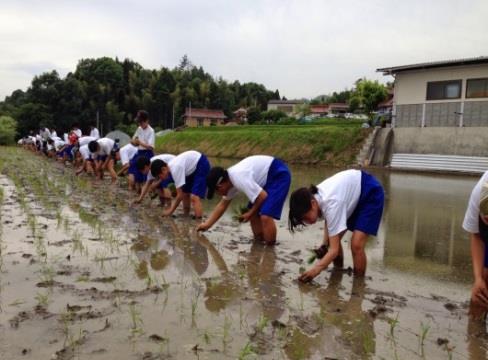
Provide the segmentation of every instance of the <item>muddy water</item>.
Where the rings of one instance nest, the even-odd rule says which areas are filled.
[[[295,280],[300,267],[307,267],[308,250],[321,242],[323,226],[318,224],[294,236],[287,233],[284,219],[279,225],[279,246],[268,248],[252,242],[248,226],[234,223],[229,212],[209,233],[199,234],[194,231],[196,222],[181,215],[168,219],[159,218],[161,210],[156,200],[137,207],[130,207],[131,196],[122,188],[97,183],[87,178],[74,178],[70,170],[23,151],[1,148],[0,153],[0,185],[3,191],[0,219],[0,359],[63,359],[281,359],[359,359],[366,358],[389,359],[485,359],[488,342],[484,325],[467,319],[467,306],[471,277],[468,239],[460,228],[467,198],[477,178],[380,172],[374,173],[384,185],[387,197],[385,212],[379,235],[368,243],[368,276],[364,279],[354,279],[346,268],[352,264],[349,250],[345,254],[345,270],[322,273],[313,284],[298,284]],[[319,182],[338,169],[310,168],[293,168],[293,188]],[[237,205],[245,201],[241,198],[235,201]],[[205,205],[208,211],[212,202]]]

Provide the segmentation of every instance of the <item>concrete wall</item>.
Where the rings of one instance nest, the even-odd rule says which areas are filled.
[[[395,92],[394,97],[396,105],[409,104],[417,104],[426,102],[427,86],[427,82],[450,80],[463,80],[460,100],[471,101],[478,101],[482,99],[465,99],[466,87],[466,79],[479,78],[484,78],[488,77],[488,64],[484,65],[475,65],[436,69],[431,69],[402,72],[398,73],[395,77]],[[458,99],[443,100],[429,101],[427,103],[440,103],[452,101],[458,101]]]
[[[449,155],[472,156],[488,157],[488,127],[436,127],[434,128],[397,128],[393,129],[393,153],[430,154]],[[390,129],[382,129],[382,131],[387,131]]]

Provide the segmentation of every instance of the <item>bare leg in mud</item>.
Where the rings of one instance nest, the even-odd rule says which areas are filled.
[[[343,249],[341,242],[339,245],[339,253],[337,257],[333,260],[333,263],[334,267],[341,268],[343,268],[344,264]]]
[[[184,193],[182,200],[183,206],[184,215],[189,215],[191,207],[191,203],[190,194],[188,193]]]
[[[366,269],[367,263],[367,259],[365,251],[365,246],[368,238],[368,234],[358,230],[354,230],[351,240],[351,248],[353,259],[354,274],[360,276],[364,276]]]
[[[251,227],[255,240],[260,241],[264,241],[268,245],[274,245],[276,241],[276,236],[277,232],[275,223],[273,218],[266,215],[262,215],[256,214],[251,217],[250,221]]]
[[[196,195],[191,194],[190,198],[191,200],[191,204],[193,207],[195,215],[195,217],[199,219],[202,218],[203,213],[201,199]]]

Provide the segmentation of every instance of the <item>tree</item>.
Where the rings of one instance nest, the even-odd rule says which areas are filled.
[[[261,115],[263,120],[269,123],[277,123],[280,119],[285,118],[287,117],[286,113],[280,110],[276,110],[272,109],[273,110],[263,111]]]
[[[10,145],[14,143],[15,143],[16,132],[17,124],[15,120],[12,117],[8,116],[0,116],[0,145]]]
[[[247,119],[249,124],[253,124],[258,122],[262,120],[260,108],[256,107],[251,107],[247,109]]]
[[[351,111],[358,109],[364,110],[368,115],[372,113],[377,107],[379,103],[386,99],[388,93],[385,85],[381,84],[377,81],[368,80],[364,78],[365,79],[360,79],[356,82],[356,86],[351,96],[350,101],[350,105]]]

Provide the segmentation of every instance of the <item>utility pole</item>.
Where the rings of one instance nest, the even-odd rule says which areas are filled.
[[[174,129],[174,125],[175,113],[175,107],[173,102],[172,111],[172,129]]]

